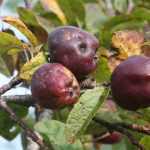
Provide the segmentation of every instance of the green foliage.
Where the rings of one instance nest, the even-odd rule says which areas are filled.
[[[75,24],[79,25],[83,25],[84,24],[85,14],[84,6],[82,0],[77,0],[73,1],[67,0],[58,0],[58,2],[66,17],[68,22],[68,24],[77,25]]]
[[[46,63],[45,57],[43,53],[41,52],[39,52],[36,56],[29,61],[30,62],[25,63],[21,69],[20,73],[19,77],[20,75],[20,78],[25,80],[30,81],[34,72],[43,64]]]
[[[93,74],[93,76],[96,80],[98,82],[106,82],[110,80],[111,73],[109,67],[108,66],[108,62],[107,58],[101,57],[100,57],[96,70]]]
[[[17,52],[21,50],[22,46],[22,42],[14,36],[10,34],[4,32],[0,32],[0,55],[3,55],[4,53],[7,54],[9,50],[15,49],[15,52]]]
[[[145,149],[148,150],[150,149],[150,136],[145,136],[141,139],[140,143],[144,145]]]
[[[76,140],[76,142],[72,144],[69,144],[64,135],[65,135],[65,124],[55,120],[43,120],[41,121],[37,123],[36,123],[34,128],[40,133],[43,135],[44,135],[45,139],[46,140],[48,145],[50,145],[51,149],[54,150],[83,150],[82,144],[81,144],[80,140]]]
[[[36,37],[27,27],[20,19],[18,19],[11,17],[5,17],[4,16],[3,21],[15,27],[16,28],[26,36],[31,43],[32,44],[35,46],[38,44],[37,38]]]
[[[78,102],[77,102],[72,110],[69,115],[67,120],[66,127],[66,135],[68,140],[70,141],[74,141],[76,137],[78,137],[82,135],[85,131],[87,127],[96,113],[99,108],[104,101],[108,94],[109,89],[100,88],[96,88],[92,90],[87,90],[80,98]]]
[[[11,140],[15,138],[21,130],[20,129],[16,123],[15,123],[11,120],[10,119],[9,115],[5,112],[2,110],[0,110],[0,135],[7,139],[7,140]],[[14,110],[18,117],[22,118],[26,116],[28,111],[28,109],[27,108],[22,106],[21,108],[20,105],[15,104],[11,104],[8,106],[12,106],[10,107]]]
[[[98,84],[110,82],[111,71],[110,68],[109,56],[113,55],[115,62],[111,64],[112,69],[117,60],[121,61],[119,53],[112,48],[112,36],[114,32],[121,30],[135,30],[143,32],[145,35],[145,29],[150,23],[150,0],[132,0],[133,8],[129,7],[130,0],[112,0],[108,5],[108,1],[96,0],[37,0],[34,4],[32,9],[29,9],[22,7],[15,7],[21,1],[17,0],[14,1],[6,1],[6,7],[13,12],[17,8],[18,18],[14,17],[1,17],[0,20],[14,27],[16,30],[24,35],[28,41],[19,40],[22,38],[17,38],[12,29],[6,30],[2,30],[0,33],[0,72],[8,76],[13,74],[14,70],[18,70],[19,77],[30,83],[32,75],[36,69],[46,62],[48,33],[52,31],[56,27],[64,25],[72,25],[80,27],[92,33],[99,38],[100,44],[109,53],[108,57],[100,56],[96,71],[90,75],[95,79]],[[150,120],[150,109],[143,109],[136,112],[127,111],[118,107],[116,112],[107,112],[102,109],[102,105],[108,95],[111,96],[108,89],[102,85],[95,88],[82,91],[79,101],[73,107],[69,108],[68,107],[61,110],[55,110],[51,120],[44,119],[36,123],[32,123],[36,131],[39,132],[52,150],[95,150],[91,142],[84,141],[83,139],[98,133],[107,131],[107,129],[92,120],[95,116],[106,120],[112,123],[119,122],[125,122],[133,124],[135,123],[141,125],[149,124]],[[4,111],[0,110],[0,135],[9,140],[11,140],[15,138],[17,134],[21,132],[20,128],[12,121],[10,120],[8,115]],[[136,150],[136,147],[132,145],[128,139],[124,138],[120,143],[113,145],[102,145],[100,150]],[[28,109],[25,107],[13,104],[9,104],[12,108],[21,119],[27,115]],[[145,147],[148,150],[150,149],[150,137],[141,135],[133,134]]]
[[[28,9],[21,7],[18,8],[18,13],[20,17],[20,18],[28,27],[36,36],[39,41],[42,42],[46,42],[48,34],[47,36],[47,33],[46,28],[45,30],[43,26],[41,26],[39,19],[38,21],[38,16],[36,16],[36,14],[32,11]]]

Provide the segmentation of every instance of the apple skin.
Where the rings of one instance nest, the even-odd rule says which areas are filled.
[[[97,137],[97,139],[99,138],[99,140],[96,141],[99,143],[108,144],[114,144],[118,143],[122,140],[123,136],[122,134],[116,131],[114,131],[111,133],[108,132],[103,135],[99,137]]]
[[[50,53],[50,57],[52,62],[57,62],[62,64],[71,70],[75,75],[78,79],[80,79],[92,72],[96,69],[97,59],[96,52],[97,48],[98,50],[99,44],[98,40],[94,36],[87,32],[79,28],[71,26],[64,26],[56,28],[53,32],[52,31],[49,35],[48,42],[48,48]]]
[[[150,106],[150,58],[145,56],[133,56],[131,57],[130,57],[118,65],[112,74],[111,81],[111,86],[112,94],[116,103],[121,107],[128,110],[133,110],[133,111],[138,109],[145,108]]]
[[[54,109],[58,109],[62,107],[76,103],[80,94],[80,88],[78,83],[75,77],[67,68],[60,64],[56,63],[48,63],[43,65],[37,70],[36,70],[32,77],[31,85],[31,89],[32,95],[35,101],[36,102],[41,106],[47,108]]]

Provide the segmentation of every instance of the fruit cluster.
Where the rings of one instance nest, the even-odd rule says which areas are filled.
[[[48,43],[48,48],[50,56],[50,63],[44,64],[33,74],[31,84],[31,89],[33,97],[36,103],[43,107],[53,109],[58,109],[63,107],[69,105],[76,103],[80,95],[80,87],[78,82],[83,80],[86,76],[95,70],[97,61],[96,51],[99,47],[99,43],[97,39],[92,35],[87,32],[82,30],[79,28],[71,26],[66,26],[57,28],[49,34]],[[150,107],[150,58],[143,56],[136,56],[130,57],[118,65],[115,69],[112,74],[111,81],[111,89],[114,100],[119,106],[125,109],[132,110],[136,110],[140,108]],[[114,132],[108,134],[107,132],[101,136],[97,142],[101,142],[107,144],[111,144],[115,143],[120,142],[122,138],[122,134],[114,131]],[[117,111],[117,108],[114,102],[108,100],[105,107],[111,112]],[[93,138],[99,137],[99,135],[94,135]]]
[[[96,65],[97,59],[96,54],[96,50],[99,46],[98,40],[92,35],[87,32],[82,30],[79,28],[71,26],[60,27],[55,29],[54,31],[49,34],[48,43],[48,48],[50,55],[50,63],[45,64],[40,67],[34,74],[32,78],[31,87],[32,94],[36,102],[42,106],[47,108],[56,109],[60,108],[64,106],[73,104],[77,101],[80,94],[80,88],[77,79],[80,80],[90,73],[96,69]]]

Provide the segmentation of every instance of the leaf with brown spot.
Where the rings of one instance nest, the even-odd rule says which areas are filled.
[[[119,31],[115,32],[112,38],[112,43],[113,47],[117,48],[119,52],[121,55],[120,57],[126,58],[130,56],[137,55],[139,55],[141,52],[141,46],[144,41],[144,37],[142,33],[132,30],[126,30],[122,31]]]

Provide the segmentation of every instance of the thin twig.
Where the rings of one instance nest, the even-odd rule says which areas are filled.
[[[31,94],[26,94],[28,95],[6,95],[2,96],[2,98],[4,101],[13,103],[21,105],[28,107],[33,106],[35,106],[35,103],[34,102]]]
[[[24,0],[25,6],[25,7],[30,9],[31,8],[31,4],[28,0]]]
[[[119,125],[120,126],[127,129],[137,132],[145,134],[150,135],[150,126],[141,125],[133,124],[129,124],[122,122],[124,123],[114,123],[118,126]]]
[[[112,124],[102,119],[98,118],[94,118],[93,120],[98,123],[102,125],[107,128],[107,129],[111,131],[114,130],[119,132],[127,136],[132,144],[136,146],[141,150],[145,150],[145,147],[144,149],[143,145],[140,144],[134,137],[131,133],[122,127],[120,126],[115,125],[117,124]]]
[[[21,83],[22,81],[20,78],[16,77],[14,78],[10,81],[10,82],[6,84],[1,87],[0,88],[0,95],[4,94],[6,92],[17,85]]]
[[[10,118],[15,122],[24,130],[25,130],[25,131],[28,136],[29,137],[35,142],[43,149],[45,150],[46,148],[43,142],[37,135],[34,131],[27,127],[27,125],[23,122],[25,121],[20,120],[16,115],[14,112],[7,104],[4,100],[0,99],[0,108],[2,109],[9,114]]]

